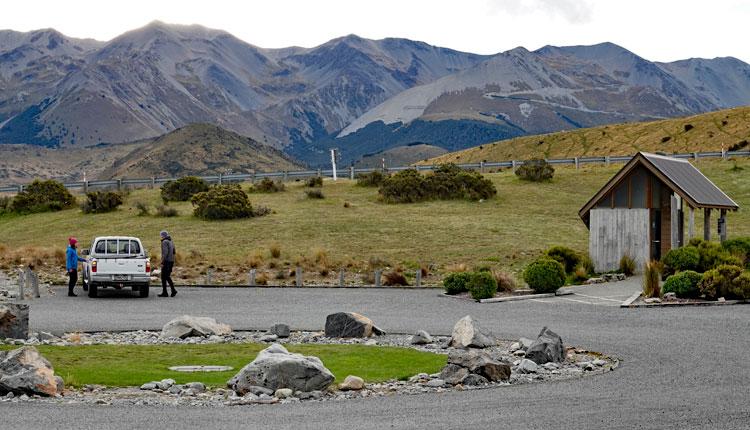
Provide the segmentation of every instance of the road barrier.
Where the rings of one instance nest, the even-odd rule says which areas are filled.
[[[209,184],[217,184],[247,182],[255,182],[266,178],[284,181],[303,179],[316,176],[323,177],[333,177],[333,169],[317,170],[265,172],[256,172],[244,174],[223,174],[203,176],[198,176]],[[154,188],[169,181],[173,181],[180,178],[174,177],[166,177],[162,178],[152,177],[153,178],[100,180],[90,181],[68,182],[63,184],[66,188],[86,192],[98,189],[116,189],[149,187]],[[633,157],[629,156],[608,156],[574,157],[555,159],[545,159],[549,163],[555,165],[572,165],[579,169],[582,164],[598,164],[625,163]],[[410,169],[415,169],[419,171],[431,171],[436,169],[438,164],[431,165],[403,166],[379,168],[336,168],[336,177],[355,179],[357,175],[380,171],[390,173]],[[726,160],[731,157],[750,157],[750,151],[724,151],[666,154],[670,157],[695,160],[711,158],[720,158]],[[508,161],[467,163],[457,164],[461,169],[474,170],[484,172],[488,169],[512,168],[513,170],[527,162],[522,160],[510,160]],[[0,193],[15,193],[23,191],[24,184],[0,186]]]

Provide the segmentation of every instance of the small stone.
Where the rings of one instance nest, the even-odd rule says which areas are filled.
[[[559,363],[549,362],[541,366],[545,369],[550,371],[559,369],[560,367]]]
[[[676,300],[677,298],[676,293],[672,292],[669,292],[664,294],[663,299],[665,301],[669,301]]]
[[[663,301],[659,298],[653,297],[655,298],[646,298],[644,299],[644,303],[649,304],[657,304],[662,302]]]
[[[343,391],[356,391],[364,389],[364,381],[362,378],[352,375],[348,375],[345,379],[339,386],[339,389]]]
[[[275,397],[279,399],[285,399],[293,396],[293,390],[288,388],[280,388],[275,391],[274,396]]]
[[[140,386],[140,389],[143,390],[153,390],[157,388],[157,384],[153,382],[149,383],[146,383]]]
[[[592,363],[593,365],[601,367],[607,364],[608,363],[604,360],[600,359],[596,359],[592,361]]]
[[[261,342],[275,342],[278,338],[278,336],[274,334],[269,334],[262,336],[260,339]]]
[[[489,384],[489,381],[481,375],[474,374],[470,374],[463,379],[462,384],[466,386],[476,386]]]
[[[526,353],[523,349],[519,349],[515,351],[514,350],[513,355],[521,357],[526,355]]]
[[[378,344],[378,342],[374,339],[370,339],[366,341],[365,340],[364,345],[370,346],[374,346]]]
[[[719,302],[724,302],[727,300],[723,297],[720,297],[716,300]]]
[[[536,373],[538,370],[538,364],[528,359],[523,359],[518,366],[518,370],[519,372],[528,374],[529,373]]]
[[[182,387],[178,385],[174,385],[168,389],[168,392],[171,394],[178,394],[182,391]]]
[[[433,379],[429,381],[428,381],[426,385],[429,387],[438,388],[438,387],[442,387],[445,385],[445,381],[441,379]]]
[[[184,387],[192,390],[196,393],[200,393],[205,392],[206,388],[204,384],[201,382],[190,382],[186,384],[185,383]]]
[[[269,333],[275,335],[279,338],[288,338],[290,335],[290,328],[288,325],[284,324],[275,324],[270,328]]]
[[[411,337],[410,343],[414,345],[420,345],[429,344],[433,342],[432,336],[424,330],[420,330]]]
[[[514,343],[510,345],[509,350],[512,351],[517,351],[521,349],[522,347],[520,343],[521,342],[514,342]]]

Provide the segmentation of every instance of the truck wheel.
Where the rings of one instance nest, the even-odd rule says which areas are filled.
[[[149,284],[144,284],[140,286],[139,291],[139,296],[142,298],[147,298],[149,295]]]
[[[92,282],[89,284],[88,295],[90,298],[94,298],[98,297],[98,285]]]

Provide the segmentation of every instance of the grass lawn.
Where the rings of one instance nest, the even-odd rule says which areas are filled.
[[[77,236],[83,249],[97,235],[132,235],[141,237],[150,251],[158,253],[158,233],[165,228],[173,235],[178,252],[177,276],[189,282],[199,282],[208,267],[215,267],[214,278],[224,282],[244,282],[251,262],[274,283],[293,283],[293,277],[283,273],[285,280],[274,280],[280,270],[302,263],[307,276],[324,268],[334,270],[345,264],[350,272],[368,269],[368,261],[377,260],[411,270],[430,264],[438,275],[449,271],[451,265],[463,263],[470,267],[484,265],[517,273],[534,257],[553,245],[564,245],[586,253],[588,246],[588,231],[577,215],[578,210],[622,165],[588,166],[579,170],[569,167],[557,167],[554,180],[546,183],[521,182],[511,171],[487,174],[499,190],[497,197],[483,202],[459,201],[436,201],[412,204],[385,204],[378,200],[377,189],[358,187],[348,180],[326,181],[323,190],[325,200],[306,199],[302,183],[289,183],[285,192],[273,194],[250,194],[251,204],[268,206],[275,212],[265,217],[231,221],[202,221],[192,216],[190,203],[173,204],[179,210],[179,217],[137,216],[136,202],[145,202],[152,207],[160,203],[158,190],[137,190],[130,193],[121,209],[109,214],[86,215],[77,209],[53,213],[0,217],[0,252],[11,253],[23,246],[38,247],[25,252],[24,257],[44,249],[64,250],[68,236]],[[729,236],[750,236],[750,222],[747,209],[750,204],[750,160],[741,159],[736,163],[744,170],[730,172],[733,162],[701,161],[696,165],[743,208],[728,215]],[[274,243],[280,246],[281,258],[272,259],[269,249]],[[702,211],[698,211],[696,225],[702,227]],[[334,283],[336,274],[325,274]]]
[[[180,383],[198,381],[210,386],[222,386],[243,367],[254,359],[258,352],[268,346],[264,344],[211,344],[207,345],[97,345],[75,346],[37,346],[40,353],[51,362],[57,374],[65,380],[66,386],[79,387],[86,384],[99,384],[109,386],[137,386],[150,381],[171,378]],[[319,357],[325,365],[336,377],[336,383],[341,383],[347,375],[356,375],[371,383],[395,379],[402,380],[421,372],[432,373],[438,372],[446,363],[446,356],[404,348],[355,345],[285,345],[289,351]],[[229,365],[235,369],[227,372],[205,372],[187,373],[170,371],[168,367],[180,365]],[[0,351],[16,348],[12,346],[0,346]]]

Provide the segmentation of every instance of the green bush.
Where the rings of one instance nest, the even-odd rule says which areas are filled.
[[[701,294],[705,295],[706,299],[713,300],[717,299],[721,290],[727,282],[725,278],[715,268],[704,273],[701,280],[698,285],[698,288]]]
[[[209,220],[215,220],[245,218],[253,216],[253,211],[247,195],[236,183],[229,185],[219,185],[209,188],[209,190],[195,194],[191,200],[194,207],[194,216]]]
[[[691,246],[682,247],[671,250],[661,259],[667,273],[674,273],[680,271],[684,271],[691,270],[695,271],[699,269],[700,261],[700,254],[698,248]]]
[[[702,280],[702,275],[694,271],[687,270],[668,277],[663,286],[662,290],[664,293],[673,292],[679,297],[686,298],[694,298],[698,296],[700,292],[698,288],[698,283]]]
[[[12,209],[12,203],[13,199],[11,197],[7,196],[0,196],[0,214],[6,213],[11,211]]]
[[[162,199],[165,203],[171,201],[188,201],[195,195],[199,193],[208,191],[209,188],[207,183],[203,179],[193,176],[187,176],[173,181],[169,181],[162,185],[161,190],[161,195]]]
[[[581,261],[581,256],[577,252],[570,248],[562,246],[555,246],[547,250],[545,254],[551,258],[563,264],[566,273],[572,273],[575,269],[576,265]]]
[[[63,210],[71,208],[76,205],[76,201],[72,194],[67,190],[61,182],[53,180],[35,180],[30,184],[25,186],[23,191],[17,194],[13,199],[11,206],[12,211],[18,213],[32,213]]]
[[[414,169],[405,170],[385,179],[380,186],[379,193],[384,201],[391,203],[410,203],[431,200],[441,200],[460,199],[475,200],[488,199],[496,195],[497,191],[492,182],[476,172],[463,171],[454,164],[440,165],[434,172],[424,176]]]
[[[305,185],[310,188],[321,187],[323,186],[323,178],[319,176],[314,176],[316,177],[311,177],[306,180]]]
[[[546,293],[553,292],[564,285],[566,279],[566,275],[564,267],[560,262],[548,257],[542,257],[529,264],[524,271],[523,276],[524,281],[534,290],[538,293]]]
[[[263,178],[259,183],[252,186],[251,188],[251,192],[266,193],[271,193],[282,192],[286,190],[284,183],[280,181],[274,181],[269,178]]]
[[[621,258],[619,262],[619,272],[624,274],[627,276],[632,276],[635,272],[636,267],[636,263],[633,257],[628,254],[624,254]]]
[[[358,174],[356,178],[357,182],[355,183],[359,186],[368,187],[380,187],[385,180],[388,176],[379,170],[374,171],[369,173]]]
[[[457,294],[468,291],[468,285],[470,278],[470,272],[454,272],[445,277],[443,281],[443,285],[446,293],[452,295]]]
[[[699,254],[698,272],[704,272],[713,269],[723,264],[744,266],[744,262],[739,258],[733,255],[720,244],[716,242],[708,242],[698,239],[693,239],[690,243],[694,243],[698,250]]]
[[[473,299],[478,300],[490,298],[494,297],[497,291],[497,281],[490,271],[479,271],[471,274],[468,281],[467,288]]]
[[[111,212],[117,209],[121,205],[123,204],[123,198],[121,194],[117,192],[107,191],[97,191],[93,192],[90,192],[86,194],[87,199],[81,206],[83,213],[102,213]]]
[[[537,158],[523,162],[525,163],[517,168],[515,173],[520,179],[529,181],[538,182],[549,180],[553,178],[554,173],[554,169],[546,160]]]
[[[744,300],[750,299],[750,272],[745,271],[733,280],[730,288],[731,296],[737,299]]]
[[[739,238],[730,239],[722,243],[722,247],[728,252],[732,255],[737,257],[743,260],[745,267],[750,268],[750,237],[741,237]]]

